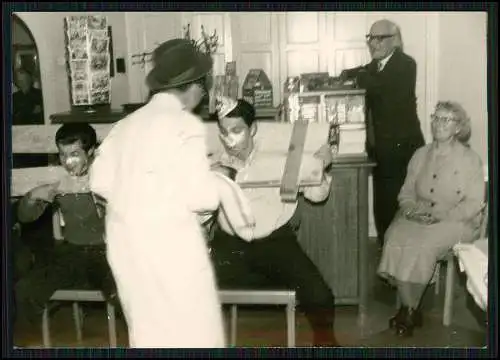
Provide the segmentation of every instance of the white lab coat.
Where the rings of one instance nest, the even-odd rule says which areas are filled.
[[[107,199],[106,235],[108,260],[116,281],[119,296],[127,322],[131,347],[166,347],[189,348],[201,347],[212,348],[225,346],[222,316],[213,271],[201,228],[197,222],[196,213],[217,209],[219,202],[216,177],[209,170],[209,163],[206,156],[205,127],[198,118],[184,109],[178,98],[170,94],[157,94],[142,108],[117,123],[104,140],[98,151],[91,170],[91,190]]]

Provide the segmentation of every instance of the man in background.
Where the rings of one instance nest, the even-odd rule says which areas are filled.
[[[318,269],[303,250],[297,239],[295,225],[292,220],[297,208],[297,202],[286,203],[282,201],[278,188],[244,188],[243,192],[255,221],[255,225],[246,238],[229,227],[223,216],[218,218],[218,225],[214,231],[210,247],[219,287],[223,289],[248,289],[279,288],[292,289],[296,291],[300,309],[303,310],[312,328],[314,346],[338,346],[334,331],[335,300],[333,292],[326,283]],[[262,150],[254,139],[258,128],[255,118],[255,108],[243,99],[237,101],[222,97],[218,112],[220,136],[223,147],[222,151],[213,155],[212,160],[236,170],[236,180],[244,179],[256,156]],[[321,184],[317,186],[308,186],[301,189],[304,197],[316,204],[325,201],[329,196],[332,178],[325,170]],[[331,152],[325,144],[316,154],[326,169],[331,163]],[[231,215],[230,210],[222,214]]]
[[[359,87],[366,89],[367,124],[367,150],[369,155],[377,164],[373,173],[374,205],[374,214],[379,244],[382,248],[385,233],[395,215],[398,208],[397,197],[406,176],[407,165],[415,150],[425,144],[418,117],[415,91],[416,83],[417,66],[414,59],[403,52],[400,28],[394,23],[388,20],[380,20],[373,24],[366,38],[372,60],[369,64],[352,69],[342,71],[340,77],[344,80],[355,79]]]
[[[32,75],[27,71],[23,69],[17,69],[14,73],[14,82],[18,90],[13,95],[13,125],[42,124],[44,123],[43,103],[42,91],[34,87]]]

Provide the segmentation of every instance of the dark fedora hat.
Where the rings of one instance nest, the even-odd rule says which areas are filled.
[[[213,62],[211,56],[200,51],[190,40],[184,39],[172,39],[161,44],[153,52],[152,59],[154,66],[147,76],[146,82],[151,91],[155,91],[167,89],[175,87],[195,81],[207,75],[212,68]]]

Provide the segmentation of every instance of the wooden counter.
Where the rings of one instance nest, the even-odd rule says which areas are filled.
[[[361,325],[365,322],[369,287],[368,260],[368,213],[369,209],[368,198],[368,179],[371,169],[375,164],[366,157],[336,158],[330,172],[333,177],[330,196],[323,204],[313,204],[302,198],[299,203],[302,219],[298,237],[301,244],[306,252],[319,269],[335,296],[337,305],[357,304],[359,308],[359,320]]]
[[[50,118],[52,124],[60,124],[72,122],[84,122],[94,124],[102,124],[113,123],[120,120],[130,113],[121,109],[97,108],[95,112],[91,113],[87,113],[83,111],[69,111],[60,113],[52,114]],[[256,119],[278,119],[279,111],[277,108],[263,108],[259,109],[256,109]],[[205,120],[209,120],[210,116],[207,109],[202,109],[200,116]]]

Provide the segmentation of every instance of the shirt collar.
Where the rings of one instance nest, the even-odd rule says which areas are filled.
[[[383,59],[378,61],[379,64],[382,64],[377,66],[381,67],[379,71],[382,71],[385,67],[387,63],[393,55],[394,54],[394,50],[392,53]]]
[[[254,145],[252,151],[246,160],[242,160],[238,158],[235,156],[228,154],[225,149],[223,150],[221,158],[221,163],[232,167],[239,171],[240,170],[249,166],[252,162],[254,158],[258,148],[258,143],[254,141]]]
[[[161,92],[163,93],[158,93],[153,96],[150,101],[151,104],[162,108],[167,108],[171,110],[186,110],[186,107],[176,95],[166,92]]]

